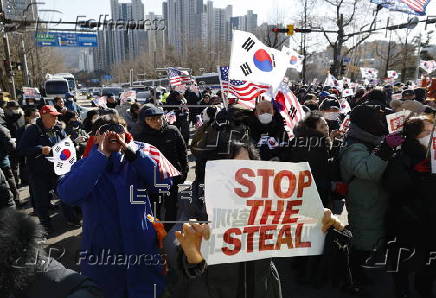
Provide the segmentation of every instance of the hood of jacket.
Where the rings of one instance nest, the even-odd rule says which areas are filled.
[[[383,139],[383,136],[376,136],[360,128],[356,125],[350,122],[350,126],[346,136],[346,140],[351,138],[359,141],[366,144],[373,146],[373,147],[379,145]]]

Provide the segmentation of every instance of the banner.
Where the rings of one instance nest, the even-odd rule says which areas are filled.
[[[404,123],[409,116],[411,112],[412,111],[405,110],[403,111],[397,112],[386,116],[388,127],[389,133],[393,133],[402,131]]]
[[[296,71],[301,72],[303,67],[303,61],[305,57],[304,56],[299,54],[295,51],[290,48],[288,48],[285,46],[283,46],[282,51],[284,53],[289,57],[289,63],[288,68],[292,68],[298,70]]]
[[[72,140],[68,137],[53,146],[53,154],[54,170],[56,175],[63,175],[67,174],[70,170],[73,164],[77,161],[76,156],[76,152],[74,144]]]
[[[238,30],[233,30],[233,37],[229,73],[229,80],[242,80],[251,83],[260,83],[272,86],[274,93],[278,88],[284,77],[289,64],[289,57],[284,53],[278,50],[266,46],[256,38],[253,34]]]
[[[361,75],[363,79],[373,80],[378,78],[378,70],[374,68],[362,67],[360,68],[361,72]]]
[[[128,102],[129,97],[131,100],[131,102],[134,102],[136,98],[136,91],[132,90],[130,91],[126,91],[120,94],[120,103],[121,105],[127,102]]]
[[[232,263],[276,257],[284,257],[318,255],[322,253],[325,235],[321,230],[321,221],[323,217],[323,205],[317,192],[317,188],[308,163],[296,163],[241,160],[221,160],[217,161],[209,161],[206,166],[205,187],[205,202],[210,221],[211,235],[209,239],[202,241],[201,251],[203,256],[209,265],[224,263]]]
[[[23,98],[40,98],[41,96],[38,89],[37,88],[27,87],[22,87],[23,94]]]
[[[429,61],[420,60],[420,68],[421,68],[428,74],[429,74],[436,70],[436,61],[434,60],[427,60]]]

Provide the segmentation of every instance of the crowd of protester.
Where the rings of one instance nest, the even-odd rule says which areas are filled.
[[[434,130],[436,102],[426,98],[426,90],[398,83],[394,85],[356,87],[353,95],[346,97],[336,87],[293,84],[291,88],[305,111],[305,116],[293,129],[293,138],[287,133],[284,120],[275,102],[259,97],[253,111],[236,101],[224,106],[222,94],[208,89],[198,92],[169,92],[151,102],[141,105],[132,101],[122,102],[109,93],[106,106],[97,107],[84,113],[71,94],[55,98],[52,105],[21,106],[15,101],[1,102],[0,114],[0,297],[165,297],[299,297],[291,288],[292,271],[298,271],[298,282],[310,286],[323,286],[337,274],[336,280],[349,295],[364,295],[371,273],[366,268],[376,252],[414,250],[414,259],[391,273],[396,297],[410,297],[409,276],[414,275],[413,289],[422,297],[434,297],[433,283],[436,278],[436,265],[428,262],[436,243],[432,236],[436,228],[435,175],[431,173],[428,147]],[[332,273],[324,267],[322,257],[278,258],[230,264],[207,265],[199,249],[200,240],[210,235],[206,224],[181,224],[176,222],[189,220],[208,221],[208,216],[203,198],[206,161],[220,159],[260,160],[279,162],[308,162],[322,202],[326,209],[323,221],[325,232],[332,226],[337,230],[351,232],[345,266],[349,273]],[[54,234],[50,214],[55,209],[61,209],[65,220],[65,229],[82,227],[81,249],[78,255],[81,274],[65,268],[59,262],[50,262],[44,253],[35,255],[32,251],[42,250],[41,243]],[[68,136],[74,142],[78,159],[69,173],[61,177],[55,174],[50,158],[54,145]],[[133,142],[150,144],[158,149],[181,175],[163,178],[156,172],[156,162],[147,155],[131,146]],[[110,256],[125,255],[148,255],[153,266],[142,263],[126,267],[126,263],[96,264],[92,258],[108,252]],[[389,134],[385,116],[401,110],[411,111],[400,133]],[[29,214],[40,219],[38,224],[19,210],[28,205],[20,196],[19,188],[29,186],[29,203],[33,211]],[[190,153],[195,164],[195,180],[185,185],[190,169],[188,158]],[[135,196],[140,189],[147,189],[141,196],[142,204],[131,204],[132,187]],[[348,213],[348,224],[345,228],[335,217],[343,212],[345,206]],[[190,201],[180,200],[182,188],[187,188],[191,196]],[[339,101],[343,97],[352,109],[344,112]],[[168,223],[162,224],[143,215],[151,215]]]

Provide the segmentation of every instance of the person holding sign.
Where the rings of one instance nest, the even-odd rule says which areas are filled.
[[[212,237],[208,224],[200,224],[195,221],[183,224],[175,234],[180,245],[175,266],[184,278],[176,285],[173,298],[184,297],[211,297],[228,298],[249,297],[253,298],[280,297],[280,284],[275,267],[270,258],[261,258],[251,261],[231,263],[225,262],[208,266],[202,252],[201,248],[203,241]],[[186,210],[182,210],[182,220],[193,218],[204,221],[212,217],[207,212],[204,205],[199,208],[201,191],[193,191],[192,202]],[[258,159],[257,154],[251,145],[231,141],[228,159],[245,161]],[[326,231],[332,226],[339,230],[343,230],[344,226],[326,209],[322,223],[322,231]],[[232,253],[236,252],[236,244]],[[279,279],[286,283],[286,279]],[[286,247],[285,242],[282,247]],[[226,251],[230,253],[230,248]],[[295,244],[299,243],[297,239]],[[256,246],[260,245],[256,242]]]
[[[357,283],[362,282],[366,276],[361,267],[373,249],[385,235],[385,216],[388,205],[388,195],[382,186],[381,179],[394,152],[396,147],[402,144],[404,140],[401,136],[396,134],[385,136],[388,132],[385,115],[380,106],[366,105],[360,105],[353,109],[350,116],[351,124],[344,141],[344,146],[340,153],[340,169],[342,178],[348,185],[348,193],[345,201],[348,213],[350,229],[353,234],[351,257],[351,268],[353,272],[353,277]]]
[[[430,252],[435,251],[436,247],[436,240],[432,236],[436,228],[436,223],[434,219],[436,212],[435,188],[436,184],[436,175],[431,173],[430,160],[427,149],[430,144],[433,127],[431,119],[424,116],[408,118],[402,131],[406,139],[399,153],[389,164],[384,175],[383,184],[389,193],[390,201],[388,210],[387,223],[389,240],[395,239],[393,245],[389,247],[392,251],[400,249],[407,249],[414,252],[413,260],[407,261],[414,264],[413,269],[406,268],[399,263],[399,272],[393,274],[398,294],[409,294],[408,277],[410,271],[416,272],[415,283],[416,290],[424,297],[432,297],[432,284],[436,277],[434,271],[436,263],[431,261],[428,265],[431,256]]]

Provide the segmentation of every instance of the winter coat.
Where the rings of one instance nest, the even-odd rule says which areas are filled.
[[[10,130],[11,136],[12,138],[16,138],[16,132],[19,128],[24,126],[25,124],[24,116],[22,111],[12,113],[7,111],[5,114],[5,119],[7,124],[7,128]]]
[[[4,175],[2,170],[0,168],[0,209],[7,207],[15,207],[15,203],[14,202],[12,193],[11,193],[9,185],[7,180]]]
[[[277,272],[270,259],[266,259],[236,263],[210,265],[210,266],[188,264],[181,248],[175,245],[175,231],[180,231],[182,228],[182,224],[176,224],[165,239],[165,247],[170,267],[177,272],[179,277],[175,283],[170,286],[174,298],[242,298],[246,297],[255,298],[281,298],[279,281],[272,278],[272,271]],[[187,200],[180,200],[178,220],[185,221],[192,219],[207,221],[208,217],[204,204],[201,198],[204,194],[203,188],[195,181],[191,188],[185,195],[192,190],[191,201]]]
[[[72,100],[66,100],[65,102],[65,106],[69,112],[70,111],[77,113],[79,116],[80,118],[80,113],[82,109],[79,105],[78,105]]]
[[[44,298],[48,297],[65,298],[103,298],[101,290],[89,278],[74,271],[66,268],[55,259],[62,257],[62,249],[51,249],[46,253],[45,249],[39,246],[38,241],[41,237],[42,228],[27,214],[7,208],[0,210],[0,280],[2,287],[0,287],[0,297],[17,298]]]
[[[185,178],[188,173],[189,169],[188,161],[187,156],[187,148],[183,138],[180,132],[176,127],[172,125],[164,124],[163,128],[158,131],[153,129],[144,123],[141,133],[138,135],[134,136],[135,140],[141,142],[148,143],[154,146],[161,151],[165,157],[169,160],[174,167],[182,173]]]
[[[295,137],[289,144],[282,157],[282,161],[297,162],[309,162],[312,174],[316,183],[319,194],[324,206],[328,206],[331,184],[329,159],[330,157],[330,145],[328,140],[322,133],[307,127],[301,122],[294,130]]]
[[[10,155],[15,149],[15,143],[12,141],[10,132],[5,126],[1,125],[0,126],[0,168],[10,167],[9,153]]]
[[[283,145],[287,144],[288,140],[288,136],[284,128],[284,121],[281,115],[276,111],[274,115],[271,123],[266,125],[260,123],[260,122],[253,112],[248,118],[246,124],[249,128],[249,133],[252,140],[254,144],[259,151],[260,156],[261,160],[269,161],[273,158],[280,158],[283,149]],[[271,136],[275,140],[274,145],[271,145],[270,140]],[[261,138],[265,136],[269,136],[266,140]]]
[[[27,164],[30,176],[39,177],[46,177],[54,174],[53,163],[49,162],[46,157],[42,153],[42,147],[47,146],[52,147],[57,143],[66,138],[66,133],[58,126],[54,126],[54,128],[50,130],[45,129],[41,119],[37,119],[36,124],[32,124],[27,127],[18,145],[18,154],[27,157]]]
[[[85,130],[84,131],[81,127],[75,128],[69,123],[66,128],[65,130],[66,134],[70,137],[73,142],[79,137],[84,137],[85,139],[83,142],[79,143],[75,143],[76,153],[77,151],[77,156],[81,156],[83,153],[86,147],[88,136],[88,135]]]
[[[109,158],[102,154],[95,144],[89,155],[75,163],[70,172],[60,179],[57,189],[60,199],[67,204],[80,206],[83,214],[83,230],[81,248],[79,259],[81,266],[81,272],[92,279],[103,289],[105,297],[118,298],[127,297],[132,298],[143,297],[152,298],[155,283],[158,297],[164,289],[164,280],[159,251],[157,245],[156,231],[146,218],[147,214],[152,214],[151,206],[146,192],[157,191],[154,185],[164,183],[170,185],[171,181],[161,179],[155,162],[141,150],[136,151],[136,159],[132,162],[127,162],[122,153],[113,153]],[[115,255],[122,255],[122,260],[115,261]],[[95,264],[96,255],[100,264]],[[131,258],[126,267],[126,258]],[[110,254],[110,261],[106,262],[108,256]],[[154,262],[152,267],[149,262]]]
[[[436,176],[431,174],[430,163],[426,156],[426,149],[416,139],[407,139],[403,145],[399,154],[392,160],[391,160],[383,178],[383,182],[386,189],[389,193],[390,201],[387,219],[388,229],[390,237],[396,237],[399,242],[407,247],[432,249],[436,249],[436,241],[434,237],[428,237],[433,234],[436,229],[436,202],[435,198]]]
[[[385,236],[385,216],[388,203],[388,195],[382,186],[381,179],[389,162],[383,160],[373,152],[374,148],[382,139],[374,136],[352,124],[346,138],[344,147],[340,153],[340,169],[342,178],[348,185],[349,191],[346,200],[346,205],[350,229],[353,235],[352,244],[355,249],[367,251],[373,249],[376,244]]]

